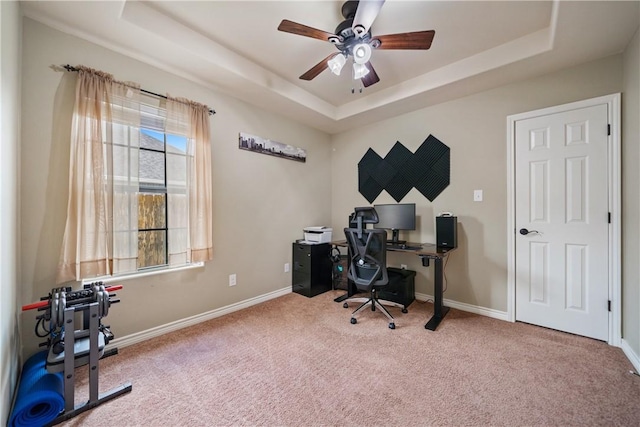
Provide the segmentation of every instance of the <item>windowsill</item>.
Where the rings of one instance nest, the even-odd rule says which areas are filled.
[[[100,281],[105,284],[130,280],[133,279],[138,279],[144,277],[181,271],[204,267],[204,262],[199,262],[179,267],[164,267],[131,273],[114,276],[104,276],[84,279],[81,281],[82,285],[89,284]]]

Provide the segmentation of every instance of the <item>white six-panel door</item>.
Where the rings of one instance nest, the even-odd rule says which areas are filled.
[[[608,112],[606,103],[594,106],[515,121],[515,264],[516,320],[603,340],[607,340],[609,331],[608,316],[609,272],[608,251]]]

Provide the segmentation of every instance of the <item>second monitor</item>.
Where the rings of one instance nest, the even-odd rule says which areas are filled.
[[[374,228],[388,229],[392,231],[392,238],[387,242],[391,244],[403,244],[407,242],[404,240],[399,240],[399,230],[416,230],[416,221],[415,204],[411,203],[412,204],[384,204],[374,205],[379,220],[377,224],[374,224]]]

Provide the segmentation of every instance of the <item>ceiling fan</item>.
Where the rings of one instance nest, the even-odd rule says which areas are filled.
[[[302,75],[299,79],[311,81],[328,67],[334,74],[339,75],[348,58],[353,57],[353,78],[361,80],[364,87],[368,87],[380,81],[370,61],[372,49],[407,49],[426,50],[430,48],[435,32],[434,30],[402,33],[378,36],[372,36],[370,30],[372,24],[384,4],[384,0],[351,0],[345,2],[342,7],[341,12],[345,20],[338,25],[334,33],[330,33],[288,20],[282,20],[277,30],[281,31],[327,41],[335,45],[338,51],[329,55]]]

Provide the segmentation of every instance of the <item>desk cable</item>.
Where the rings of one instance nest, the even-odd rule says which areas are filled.
[[[446,267],[451,256],[451,252],[448,253],[443,266],[443,277],[444,281],[443,288],[443,294],[446,292],[448,284],[448,281],[446,275]]]

